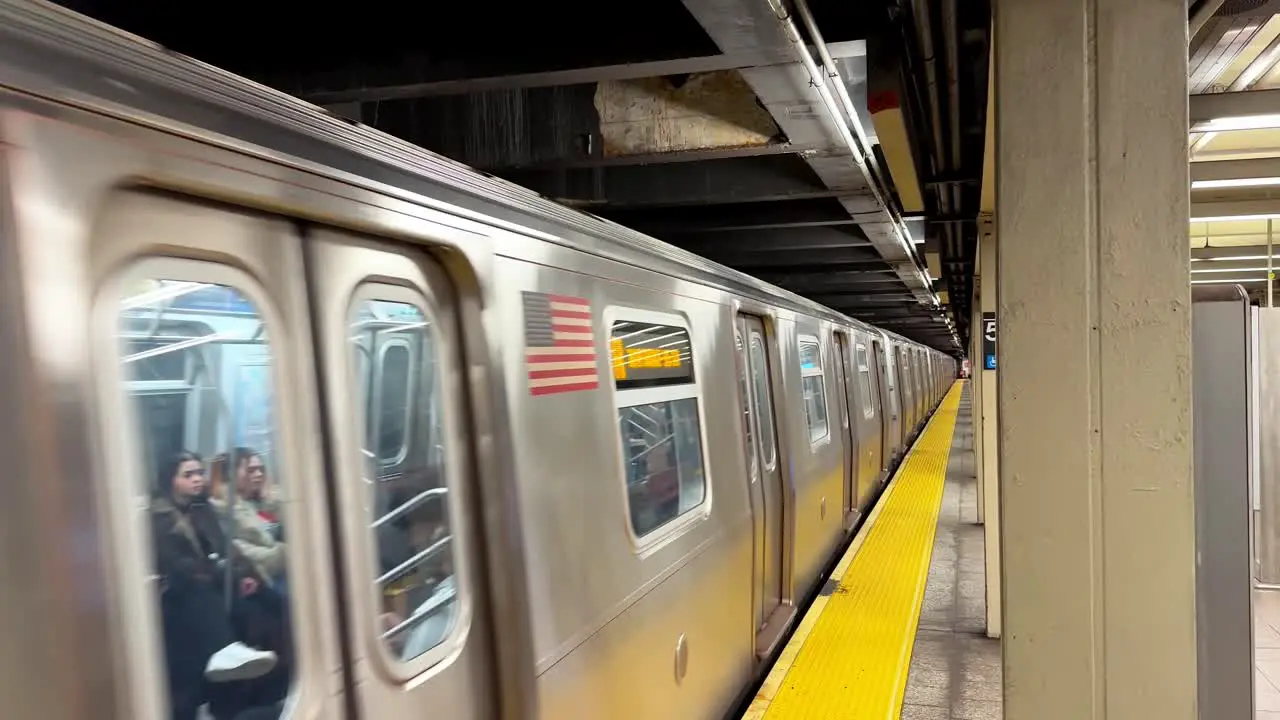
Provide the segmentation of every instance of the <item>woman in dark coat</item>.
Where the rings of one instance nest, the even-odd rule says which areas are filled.
[[[260,678],[273,670],[278,662],[274,652],[255,649],[237,640],[231,619],[231,600],[255,593],[262,583],[253,566],[227,543],[218,516],[206,500],[205,470],[199,455],[182,451],[159,468],[150,509],[157,572],[160,577],[162,623],[164,632],[173,720],[192,720],[209,697],[207,683],[222,683]],[[228,568],[233,586],[228,588]]]

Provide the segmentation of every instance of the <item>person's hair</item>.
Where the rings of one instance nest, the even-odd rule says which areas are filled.
[[[175,454],[159,464],[155,481],[154,491],[162,495],[169,495],[173,489],[173,481],[182,464],[191,461],[203,463],[203,459],[199,454],[184,450]]]
[[[228,453],[221,453],[213,459],[210,476],[211,495],[222,500],[227,483],[234,482],[241,466],[254,456],[259,456],[258,452],[248,447],[240,446],[234,448]]]

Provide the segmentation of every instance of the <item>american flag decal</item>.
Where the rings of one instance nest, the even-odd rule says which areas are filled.
[[[598,372],[590,302],[583,298],[523,291],[524,326],[529,389],[532,396],[567,392],[593,390],[598,387]]]

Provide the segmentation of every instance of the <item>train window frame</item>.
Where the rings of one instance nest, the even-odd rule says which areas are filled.
[[[768,400],[767,414],[757,413],[756,427],[759,436],[769,438],[764,466],[765,472],[772,472],[778,467],[779,453],[777,414],[771,364],[769,337],[768,332],[748,329],[747,346],[749,369],[748,376],[751,387],[751,392],[758,408],[764,400]],[[759,362],[753,361],[751,354],[757,346],[760,353]],[[767,398],[761,398],[761,389],[767,394]]]
[[[408,304],[416,308],[433,330],[432,343],[435,357],[431,369],[441,396],[440,423],[443,449],[443,486],[446,491],[445,506],[455,578],[455,613],[452,625],[437,644],[407,661],[394,655],[385,640],[380,622],[379,546],[373,523],[379,520],[378,509],[367,500],[373,493],[366,493],[360,519],[365,531],[358,542],[364,550],[346,562],[366,589],[373,614],[358,621],[358,632],[382,672],[392,681],[405,687],[456,657],[465,645],[475,617],[474,567],[469,539],[472,529],[466,518],[460,486],[467,482],[471,468],[464,441],[458,437],[458,424],[467,422],[463,401],[447,376],[461,376],[463,370],[451,318],[442,308],[430,286],[386,277],[365,277],[356,283],[345,304],[343,337],[349,337],[351,319],[361,303],[370,301]],[[362,447],[366,436],[364,391],[353,356],[344,346],[345,379],[350,400],[356,409],[346,423],[348,436],[342,440]],[[358,465],[351,476],[340,478],[372,485],[378,478],[368,479],[363,453],[357,452]],[[411,354],[412,367],[421,368],[429,359],[424,353]],[[410,436],[406,432],[404,452],[408,451]],[[369,391],[380,389],[374,384]]]
[[[862,408],[864,417],[869,419],[875,416],[874,406],[871,395],[872,389],[870,366],[870,350],[865,343],[855,341],[855,368],[859,375],[859,385],[862,390]]]
[[[825,372],[826,362],[824,345],[816,335],[798,334],[796,347],[800,370],[800,388],[810,447],[816,447],[829,443],[831,436],[831,426],[830,409],[827,397],[827,384]],[[820,434],[815,435],[815,427],[808,404],[804,399],[806,383],[813,378],[818,378],[818,390],[815,396],[820,399],[823,416],[823,422]],[[817,352],[817,367],[806,368],[803,361],[804,353],[803,348],[806,344],[815,347]]]
[[[387,356],[393,348],[403,348],[408,358],[407,367],[412,368],[420,361],[413,349],[405,340],[394,338],[378,347],[375,369],[372,379],[373,387],[380,395],[386,391],[385,384]],[[412,404],[406,403],[399,447],[393,456],[388,460],[378,459],[383,466],[394,467],[403,463],[408,455],[410,434],[414,431]],[[415,376],[406,375],[406,396],[412,397],[417,389]],[[371,438],[365,442],[380,442],[379,438]]]
[[[277,330],[268,365],[275,469],[278,476],[282,466],[291,486],[303,468],[297,434],[286,420],[285,406],[297,403],[283,369],[294,360],[282,313],[257,277],[235,266],[217,261],[170,255],[146,254],[133,257],[95,287],[92,303],[90,344],[94,348],[91,378],[97,403],[92,412],[99,430],[94,433],[100,465],[98,486],[103,493],[107,535],[97,551],[112,564],[116,581],[109,602],[113,604],[122,636],[137,640],[125,644],[124,657],[140,707],[149,708],[158,718],[173,711],[167,688],[168,672],[156,570],[151,562],[155,552],[149,513],[151,491],[137,479],[150,477],[141,418],[121,362],[120,305],[136,293],[129,291],[137,282],[161,279],[230,287],[251,303],[263,328]],[[316,638],[295,630],[292,641],[296,662],[285,699],[286,707],[298,707],[300,700],[317,692],[306,680],[316,671],[304,653],[315,646]],[[289,546],[285,563],[302,588],[310,581],[301,543]],[[297,488],[288,487],[280,507],[282,522],[302,528],[300,513],[289,497]],[[295,622],[307,616],[298,604],[286,598],[288,615]]]
[[[621,520],[636,555],[646,556],[684,534],[711,515],[713,500],[713,481],[707,448],[706,409],[694,331],[686,315],[678,311],[657,311],[619,305],[607,305],[601,311],[603,351],[602,356],[611,361],[612,356],[610,344],[613,338],[613,328],[616,322],[635,322],[683,328],[689,339],[691,368],[693,372],[692,382],[653,387],[617,389],[611,366],[606,375],[611,402],[609,406],[610,414],[607,424],[614,439],[617,484],[624,511]],[[643,535],[636,534],[631,518],[631,506],[627,484],[627,455],[617,426],[620,409],[641,405],[671,402],[693,398],[697,414],[698,436],[700,447],[703,493],[701,502]]]

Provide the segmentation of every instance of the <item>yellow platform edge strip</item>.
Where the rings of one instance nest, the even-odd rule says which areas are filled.
[[[882,497],[830,575],[838,586],[833,594],[816,598],[801,620],[741,720],[897,719],[900,715],[929,568],[952,443],[964,381],[955,382],[908,453]]]

